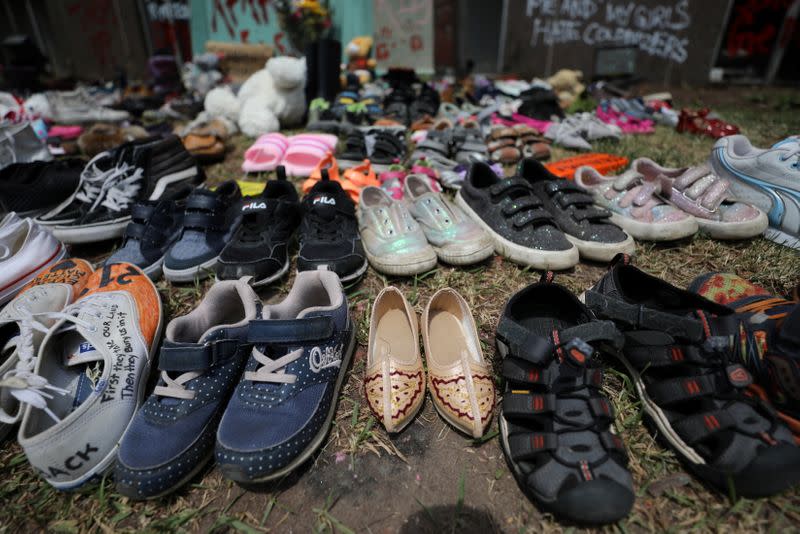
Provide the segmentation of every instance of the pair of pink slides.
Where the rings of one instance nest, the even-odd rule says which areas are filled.
[[[242,168],[245,173],[273,171],[279,164],[284,166],[288,175],[302,177],[307,177],[328,152],[335,151],[337,140],[336,136],[329,134],[315,134],[305,133],[287,137],[278,132],[261,135],[245,153]]]

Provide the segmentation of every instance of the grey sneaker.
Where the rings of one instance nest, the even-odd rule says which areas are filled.
[[[734,197],[753,204],[768,214],[769,226],[765,233],[765,237],[790,248],[800,249],[800,137],[796,136],[789,137],[766,149],[755,148],[746,137],[741,135],[734,135],[721,138],[715,143],[711,156],[711,164],[717,175],[728,179]]]
[[[98,105],[85,89],[79,88],[72,91],[47,92],[46,96],[51,108],[51,118],[54,122],[68,124],[95,122],[120,122],[130,118],[129,112],[110,109]]]
[[[428,242],[422,229],[413,218],[403,203],[393,201],[383,189],[372,185],[361,190],[358,216],[361,235],[367,257],[371,265],[381,273],[392,275],[409,276],[425,272],[435,267],[437,262],[437,254]]]
[[[426,176],[413,174],[406,177],[404,187],[405,198],[410,212],[420,225],[427,239],[441,261],[454,265],[470,265],[484,260],[494,254],[493,242],[486,232],[464,214],[462,210],[453,204],[445,197],[431,188],[430,179]]]

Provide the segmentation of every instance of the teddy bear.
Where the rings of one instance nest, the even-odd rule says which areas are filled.
[[[362,85],[371,81],[376,64],[376,61],[370,57],[374,39],[370,36],[359,36],[353,38],[345,48],[345,52],[348,58],[348,62],[344,70],[354,74]]]
[[[295,58],[283,56],[271,58],[266,62],[265,67],[251,75],[242,85],[236,95],[230,87],[225,86],[215,88],[208,92],[204,101],[204,108],[209,118],[224,117],[236,123],[245,135],[252,137],[300,125],[306,109],[304,90],[306,79],[306,58]]]
[[[566,109],[582,94],[585,89],[585,85],[581,82],[583,75],[582,71],[578,70],[562,69],[546,80],[551,86],[553,91],[558,97],[561,108]]]

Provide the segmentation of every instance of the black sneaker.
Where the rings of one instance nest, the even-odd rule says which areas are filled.
[[[121,247],[108,258],[105,263],[131,263],[141,268],[144,273],[154,280],[160,278],[165,255],[171,246],[177,241],[181,234],[187,199],[194,189],[186,185],[180,190],[166,193],[161,199],[142,201],[134,205],[131,211],[131,221],[126,228],[124,240]]]
[[[390,167],[398,161],[405,160],[406,152],[405,135],[403,131],[398,132],[391,130],[376,129],[367,133],[367,146],[371,147],[369,157],[372,167],[375,172],[383,172],[388,171]]]
[[[795,444],[792,434],[773,409],[761,400],[747,395],[746,390],[753,378],[737,357],[731,342],[738,330],[738,322],[733,310],[671,285],[628,264],[627,256],[620,255],[611,269],[585,296],[586,305],[601,318],[613,320],[625,335],[625,348],[617,354],[633,381],[651,427],[697,477],[726,494],[734,491],[736,496],[759,497],[776,494],[800,482],[800,448]]]
[[[436,90],[426,83],[422,83],[419,94],[409,107],[410,122],[414,122],[427,116],[434,117],[438,114],[440,103],[440,98],[439,94]]]
[[[534,193],[529,183],[520,177],[499,178],[488,164],[479,162],[471,166],[461,188],[456,196],[456,203],[492,237],[497,252],[514,262],[545,270],[567,269],[575,265],[579,258],[578,250],[558,227],[552,215],[544,209],[542,202]]]
[[[0,170],[0,215],[14,211],[21,217],[34,217],[51,210],[72,196],[78,188],[81,173],[85,165],[84,161],[74,158],[47,162],[14,163]]]
[[[362,164],[367,157],[367,152],[365,134],[361,130],[355,129],[348,133],[346,137],[344,150],[339,153],[336,158],[340,169],[345,169]]]
[[[593,196],[570,180],[559,178],[548,171],[541,162],[532,158],[525,158],[518,164],[518,174],[529,183],[536,194],[542,201],[544,208],[551,213],[559,227],[578,249],[581,256],[590,260],[609,262],[619,253],[633,254],[635,249],[634,239],[610,221],[611,214],[608,210],[595,206]]]
[[[600,524],[618,521],[629,513],[634,501],[633,482],[627,467],[628,458],[622,441],[611,429],[614,418],[612,406],[602,392],[603,374],[596,356],[603,342],[618,347],[622,345],[622,336],[611,321],[598,321],[578,299],[564,287],[552,283],[552,272],[548,272],[540,283],[531,285],[512,296],[506,306],[497,328],[496,341],[499,353],[503,357],[502,368],[505,385],[500,421],[501,441],[506,458],[519,485],[543,509],[570,521],[586,524]]]
[[[403,85],[396,85],[384,100],[384,117],[395,120],[407,126],[410,124],[410,116],[409,107],[414,98],[414,94],[410,87]]]
[[[131,219],[131,208],[136,201],[158,199],[168,190],[178,189],[185,185],[194,185],[202,181],[203,176],[196,163],[177,136],[171,135],[164,138],[151,138],[123,145],[118,152],[118,157],[114,165],[94,187],[100,186],[93,199],[88,194],[86,198],[79,195],[75,198],[84,202],[83,214],[72,221],[51,226],[53,235],[65,243],[88,243],[121,237]]]
[[[217,265],[217,280],[235,280],[245,276],[252,277],[252,285],[256,286],[271,283],[286,274],[289,268],[289,243],[301,222],[301,209],[298,196],[294,186],[286,178],[285,168],[280,165],[277,169],[277,180],[268,181],[261,195],[244,199],[242,223],[231,242],[227,244],[220,255]]]
[[[344,283],[359,279],[367,269],[368,264],[359,233],[354,204],[338,182],[329,180],[327,170],[323,169],[321,178],[303,199],[303,219],[299,234],[299,250],[297,262],[297,271],[307,271],[325,268],[336,273]]]

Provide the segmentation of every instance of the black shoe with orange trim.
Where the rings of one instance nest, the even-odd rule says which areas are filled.
[[[506,458],[519,485],[541,508],[559,517],[576,523],[597,525],[618,521],[630,513],[634,500],[632,480],[627,467],[627,455],[622,441],[611,429],[614,418],[612,406],[601,392],[603,374],[596,356],[601,343],[621,348],[622,336],[611,321],[598,321],[584,305],[564,287],[552,283],[552,273],[547,273],[540,283],[531,285],[514,295],[507,304],[497,329],[496,338],[499,353],[503,358],[502,370],[506,385],[500,419],[501,441]]]
[[[685,290],[679,289],[628,264],[627,258],[615,262],[609,272],[591,289],[585,293],[585,303],[599,318],[612,320],[625,334],[625,347],[618,355],[633,381],[652,429],[673,449],[689,470],[704,482],[727,494],[732,491],[738,496],[759,497],[776,494],[800,482],[800,448],[795,443],[792,434],[770,405],[755,397],[747,395],[747,389],[753,382],[752,376],[740,362],[731,344],[738,327],[737,315],[731,309]]]
[[[734,309],[738,322],[734,345],[739,359],[754,376],[756,383],[749,387],[755,395],[766,397],[778,409],[782,419],[788,424],[800,442],[800,299],[796,293],[791,300],[773,295],[766,289],[734,274],[718,273],[708,273],[697,278],[689,285],[689,290],[713,301]]]

